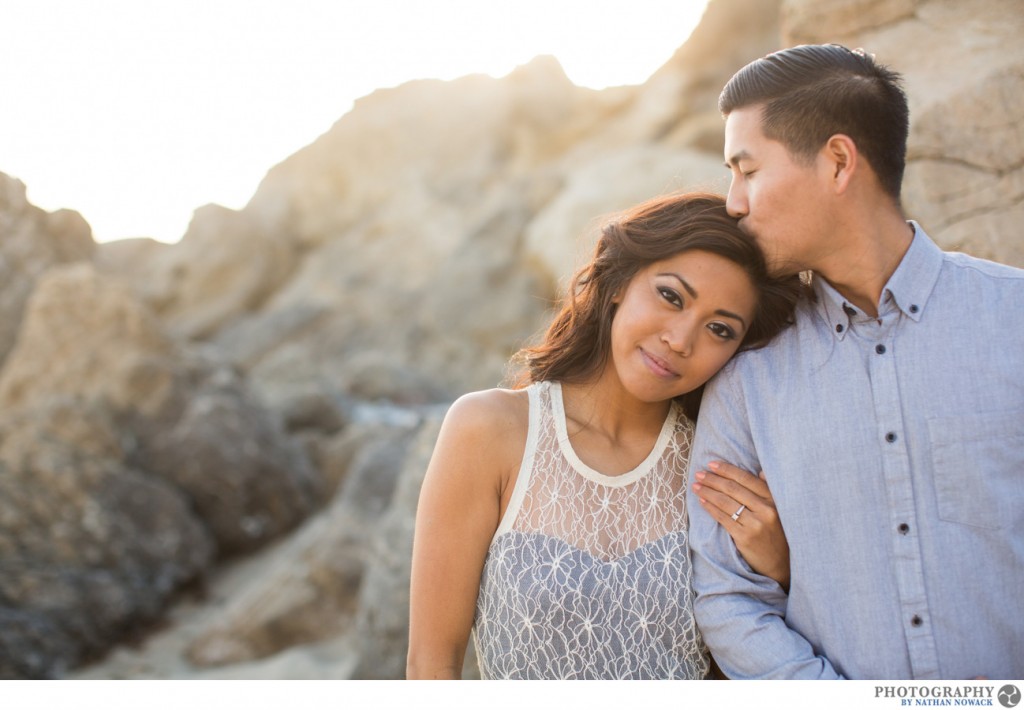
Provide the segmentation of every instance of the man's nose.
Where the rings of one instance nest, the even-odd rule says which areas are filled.
[[[730,186],[726,201],[726,207],[728,214],[734,218],[739,219],[747,215],[748,211],[746,196],[742,186],[738,185],[736,180],[733,180]]]

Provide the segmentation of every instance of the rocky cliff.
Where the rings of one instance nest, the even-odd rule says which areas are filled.
[[[554,59],[540,58],[499,80],[473,75],[452,82],[418,81],[367,96],[317,141],[272,169],[244,210],[200,207],[182,241],[172,246],[139,239],[96,246],[85,221],[74,212],[46,213],[30,205],[19,181],[0,177],[0,677],[402,677],[406,634],[408,563],[417,490],[446,404],[464,391],[499,384],[509,355],[543,326],[552,300],[591,244],[598,216],[677,187],[725,190],[717,91],[739,65],[774,49],[801,42],[837,41],[867,49],[905,74],[913,117],[904,206],[945,246],[1024,267],[1024,242],[1014,229],[1024,215],[1024,13],[1018,0],[712,0],[698,29],[669,62],[643,85],[595,92],[571,85]]]

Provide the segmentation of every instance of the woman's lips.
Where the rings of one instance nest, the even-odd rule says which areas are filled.
[[[657,376],[668,379],[680,377],[679,373],[672,369],[666,361],[659,357],[648,352],[642,348],[639,348],[642,357],[649,370]]]

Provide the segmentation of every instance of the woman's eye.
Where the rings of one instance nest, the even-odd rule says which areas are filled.
[[[682,307],[682,300],[678,293],[672,289],[662,287],[658,289],[661,296],[668,302],[674,306],[678,307]]]
[[[708,326],[714,335],[724,340],[732,340],[736,338],[736,333],[732,328],[724,324],[715,322],[717,323],[712,323]]]

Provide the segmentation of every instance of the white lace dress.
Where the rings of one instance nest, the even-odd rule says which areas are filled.
[[[491,543],[483,570],[475,617],[474,636],[482,677],[506,679],[623,679],[704,678],[709,668],[709,654],[693,618],[693,598],[685,503],[687,465],[694,426],[674,404],[652,451],[636,469],[618,476],[603,475],[583,463],[570,446],[559,383],[539,383],[529,387],[529,431],[524,457],[508,508]]]

